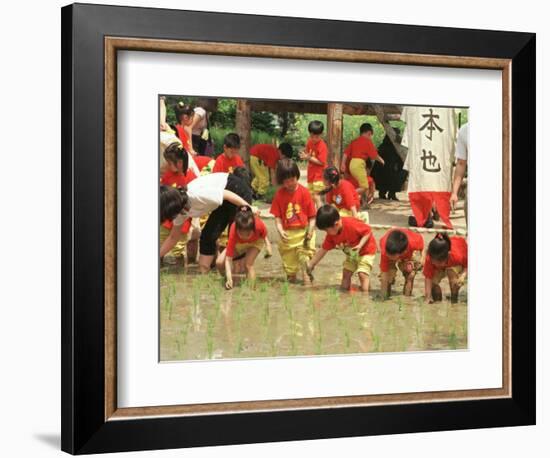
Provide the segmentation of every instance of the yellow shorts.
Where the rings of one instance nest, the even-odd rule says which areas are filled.
[[[413,272],[417,272],[421,271],[423,267],[422,260],[422,253],[419,251],[414,251],[410,261],[406,261],[402,260],[396,261],[391,264],[388,270],[389,280],[393,284],[398,269],[405,277],[409,274],[405,270],[408,262],[413,262]]]
[[[357,219],[359,219],[364,222],[368,224],[369,222],[369,215],[367,211],[358,211],[357,214]],[[346,209],[338,209],[339,213],[341,217],[352,217],[352,213],[350,210]]]
[[[369,276],[371,272],[374,265],[375,254],[359,255],[353,256],[350,249],[346,248],[343,252],[346,254],[346,258],[343,264],[343,269],[349,271],[353,273],[363,273]]]
[[[459,275],[464,271],[463,267],[459,265],[460,266],[456,266],[450,267],[446,269],[440,269],[436,270],[432,279],[432,284],[435,285],[439,285],[442,279],[446,277],[449,273],[453,273],[457,275]]]
[[[173,257],[181,257],[185,255],[186,251],[186,247],[188,239],[188,234],[182,234],[180,240],[176,244],[166,256]],[[161,225],[160,228],[160,247],[162,244],[170,234],[171,230]]]
[[[301,228],[299,229],[289,229],[285,230],[289,238],[287,242],[281,239],[278,244],[278,248],[281,256],[284,270],[287,275],[295,275],[311,259],[315,251],[315,232],[310,240],[306,242],[305,236],[308,228]]]
[[[257,250],[261,251],[265,245],[265,239],[259,239],[253,242],[245,243],[237,243],[235,246],[235,257],[236,257],[245,253],[248,249],[253,247],[259,249]]]
[[[252,181],[251,185],[253,189],[257,194],[261,195],[265,194],[270,184],[270,175],[269,168],[258,158],[254,156],[250,156],[250,167],[254,177]]]
[[[315,181],[310,183],[308,182],[307,186],[309,191],[313,194],[317,194],[324,190],[325,186],[323,181]]]
[[[222,246],[222,248],[227,246],[228,240],[229,224],[221,234],[218,239],[218,243],[221,248]]]
[[[349,164],[349,171],[351,175],[355,178],[361,188],[365,190],[369,188],[368,177],[366,165],[366,160],[357,158],[352,158]]]

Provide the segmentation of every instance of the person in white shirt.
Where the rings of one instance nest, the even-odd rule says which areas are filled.
[[[450,200],[451,205],[454,209],[458,201],[458,193],[466,172],[468,155],[469,137],[469,122],[460,128],[457,137],[457,141],[455,151],[456,159],[457,159],[453,178],[452,189]],[[467,221],[467,192],[466,195],[464,207],[465,216]]]
[[[209,271],[216,253],[216,242],[227,226],[233,221],[237,208],[241,206],[250,205],[252,201],[252,191],[248,183],[243,179],[232,174],[224,173],[215,173],[201,176],[190,182],[186,190],[160,185],[160,222],[170,220],[174,223],[170,233],[160,248],[160,258],[164,257],[178,241],[181,235],[181,227],[187,218],[198,218],[210,214],[200,235],[200,245],[199,268],[203,274]]]
[[[209,138],[208,125],[208,115],[205,109],[199,106],[194,108],[194,115],[193,120],[191,126],[192,138],[192,142],[193,148],[198,155],[204,155]]]

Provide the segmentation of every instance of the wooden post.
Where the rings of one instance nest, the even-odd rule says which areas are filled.
[[[236,109],[236,132],[239,136],[241,141],[240,153],[241,157],[249,169],[250,166],[249,161],[249,153],[251,145],[251,111],[250,102],[245,99],[238,99]]]
[[[340,167],[342,151],[343,129],[343,104],[339,103],[327,103],[327,136],[329,153],[328,160],[328,165],[333,165],[339,169]]]

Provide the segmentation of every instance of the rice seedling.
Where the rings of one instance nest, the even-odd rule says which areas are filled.
[[[456,350],[458,346],[458,338],[455,332],[454,327],[448,337],[448,343],[449,347],[453,350]]]
[[[215,318],[211,315],[209,315],[207,319],[206,339],[207,349],[207,355],[208,359],[212,359],[213,355],[214,345],[214,336],[215,322]]]
[[[372,332],[373,346],[373,351],[375,352],[379,352],[380,350],[380,336],[374,331]]]

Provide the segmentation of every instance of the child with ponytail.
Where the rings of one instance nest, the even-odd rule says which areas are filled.
[[[251,207],[247,206],[242,206],[237,209],[233,224],[230,226],[227,246],[218,257],[216,263],[217,267],[222,275],[225,271],[226,281],[225,285],[227,289],[232,289],[233,285],[232,270],[233,260],[243,259],[248,279],[253,283],[256,277],[254,267],[254,263],[258,255],[265,245],[266,251],[266,257],[270,257],[272,254],[271,244],[269,240],[266,227],[263,221],[253,213]]]
[[[425,279],[425,298],[428,303],[438,302],[442,300],[442,291],[440,285],[441,280],[445,277],[448,278],[451,291],[451,303],[458,303],[458,295],[460,287],[464,285],[467,276],[468,258],[468,249],[466,239],[456,236],[450,237],[444,233],[437,233],[434,239],[429,243],[426,258],[424,265],[423,272]]]
[[[350,216],[361,219],[368,223],[368,213],[364,212],[359,213],[360,201],[359,196],[354,186],[348,180],[341,178],[340,173],[335,167],[332,166],[325,169],[323,173],[323,178],[325,190],[320,193],[324,194],[326,203],[335,206],[342,217],[348,217]]]

